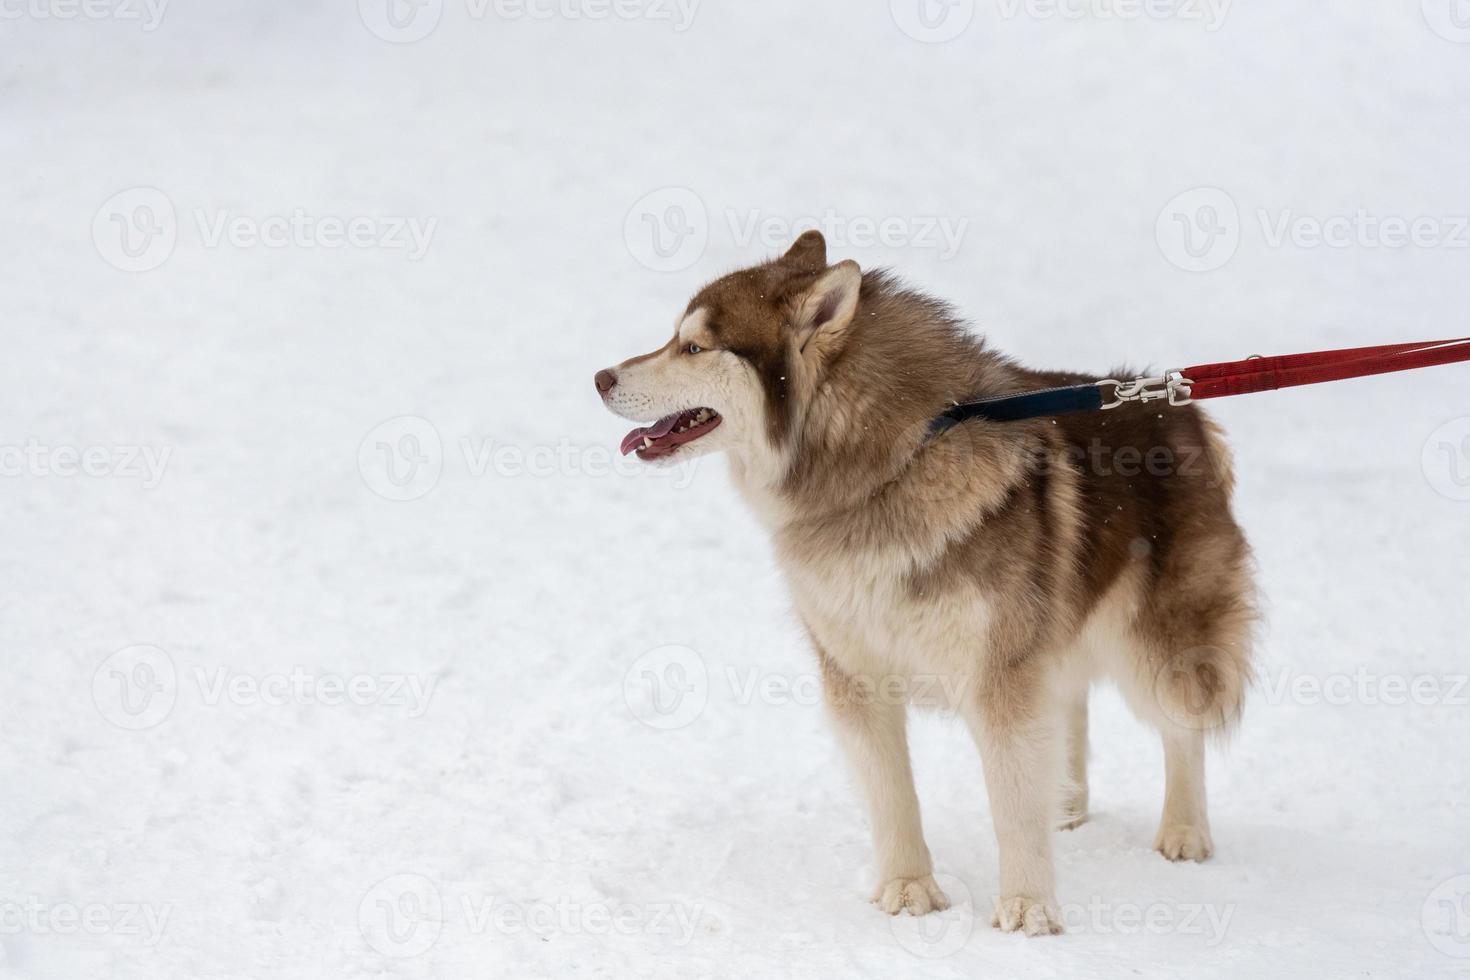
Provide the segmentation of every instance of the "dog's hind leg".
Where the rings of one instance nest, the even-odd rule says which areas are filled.
[[[1204,861],[1214,852],[1206,806],[1205,763],[1207,740],[1225,737],[1240,717],[1249,676],[1249,637],[1233,613],[1228,617],[1218,617],[1210,630],[1188,630],[1183,624],[1168,632],[1177,637],[1172,645],[1163,640],[1139,638],[1124,654],[1116,672],[1120,689],[1136,714],[1160,731],[1165,757],[1165,794],[1160,826],[1153,846],[1168,859]],[[1154,637],[1164,636],[1165,629],[1151,630]]]
[[[1158,550],[1141,573],[1129,628],[1120,630],[1113,671],[1132,709],[1161,733],[1165,759],[1165,789],[1163,811],[1154,847],[1169,860],[1206,860],[1214,850],[1206,808],[1205,769],[1206,742],[1225,739],[1240,719],[1252,673],[1252,628],[1254,612],[1246,546],[1239,529],[1228,519],[1228,500],[1217,501],[1225,519],[1182,530]],[[1183,483],[1175,489],[1181,493],[1193,487]]]
[[[1205,775],[1207,738],[1227,732],[1239,711],[1245,682],[1236,665],[1241,661],[1217,647],[1201,646],[1171,657],[1166,653],[1151,653],[1145,644],[1139,644],[1124,657],[1128,664],[1117,671],[1118,686],[1135,714],[1158,730],[1164,749],[1165,786],[1163,810],[1153,847],[1170,860],[1204,860],[1212,855],[1213,845],[1207,812]]]
[[[1088,769],[1089,744],[1088,729],[1088,694],[1085,688],[1074,696],[1066,711],[1066,770],[1060,798],[1058,830],[1073,830],[1087,821],[1089,802]]]
[[[915,791],[906,736],[906,707],[900,703],[887,703],[869,688],[858,684],[819,648],[825,701],[851,769],[860,784],[868,806],[879,873],[878,886],[870,899],[891,915],[906,911],[916,915],[949,908],[949,901],[933,879],[931,857],[923,838],[918,798]]]
[[[1210,857],[1213,851],[1206,805],[1205,764],[1205,737],[1202,731],[1171,728],[1163,732],[1165,760],[1165,795],[1160,825],[1153,847],[1169,859],[1202,861]]]

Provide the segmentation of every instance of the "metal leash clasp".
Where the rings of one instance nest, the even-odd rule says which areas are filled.
[[[1190,404],[1193,381],[1185,377],[1177,370],[1160,376],[1138,378],[1126,381],[1114,379],[1104,379],[1095,383],[1100,387],[1112,386],[1112,401],[1106,401],[1100,406],[1104,410],[1116,408],[1127,402],[1148,402],[1166,400],[1170,406],[1180,406]]]

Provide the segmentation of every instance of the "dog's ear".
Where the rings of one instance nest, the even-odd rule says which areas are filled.
[[[798,351],[804,359],[817,363],[824,362],[840,349],[856,313],[862,280],[861,269],[855,261],[846,260],[828,269],[797,299],[791,322]]]
[[[783,262],[801,271],[810,272],[820,271],[826,267],[826,243],[822,234],[815,230],[808,230],[799,236],[782,258]]]

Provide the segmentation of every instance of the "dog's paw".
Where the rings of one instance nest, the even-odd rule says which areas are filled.
[[[1089,794],[1086,788],[1068,785],[1063,790],[1056,820],[1056,829],[1062,831],[1076,829],[1089,819]]]
[[[1063,933],[1063,928],[1059,911],[1053,902],[1039,900],[1025,896],[1010,896],[996,900],[992,924],[996,928],[1007,932],[1022,931],[1028,936],[1053,935]]]
[[[1154,845],[1155,849],[1170,861],[1192,860],[1197,862],[1207,860],[1213,853],[1213,844],[1208,828],[1188,825],[1161,826]]]
[[[1089,814],[1085,807],[1079,811],[1064,809],[1058,817],[1056,829],[1060,831],[1067,831],[1075,829],[1086,823],[1089,818]]]
[[[893,916],[905,911],[913,915],[923,915],[933,911],[941,911],[950,908],[949,900],[930,875],[919,878],[894,878],[880,884],[870,899],[885,912]]]

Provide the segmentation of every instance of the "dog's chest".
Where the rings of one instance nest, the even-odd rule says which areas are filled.
[[[828,654],[852,670],[870,670],[878,660],[884,668],[910,671],[951,669],[959,663],[971,663],[984,642],[988,608],[982,597],[953,591],[942,596],[918,593],[910,584],[909,567],[903,561],[874,553],[783,554],[782,562],[797,608]]]

